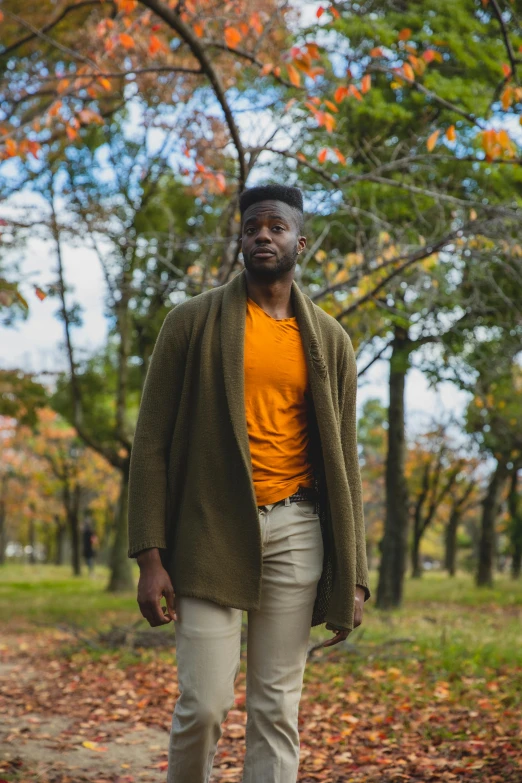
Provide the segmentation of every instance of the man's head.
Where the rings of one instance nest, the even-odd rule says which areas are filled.
[[[241,245],[246,269],[256,278],[268,281],[276,280],[292,270],[298,256],[306,245],[306,239],[303,235],[303,200],[301,191],[297,188],[274,184],[270,184],[244,190],[240,197],[241,227]]]

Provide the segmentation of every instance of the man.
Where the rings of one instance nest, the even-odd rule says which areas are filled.
[[[205,783],[209,781],[221,725],[234,700],[234,681],[239,669],[242,610],[248,611],[246,753],[243,783],[295,783],[299,764],[298,714],[310,627],[323,622],[336,634],[325,645],[341,642],[362,619],[362,605],[369,597],[355,414],[357,375],[353,347],[342,327],[301,292],[293,280],[296,260],[305,247],[302,193],[296,188],[270,184],[245,190],[240,199],[244,269],[229,283],[176,306],[165,319],[150,362],[132,451],[129,509],[129,555],[139,562],[138,604],[152,627],[174,620],[180,695],[173,716],[169,753],[168,783]],[[167,605],[162,614],[160,602],[163,595]]]

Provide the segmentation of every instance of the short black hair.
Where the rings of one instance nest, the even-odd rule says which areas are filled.
[[[252,205],[259,202],[269,200],[281,201],[291,206],[295,215],[299,233],[303,233],[304,227],[303,202],[303,196],[300,188],[283,185],[276,183],[270,183],[263,185],[254,187],[244,190],[240,195],[239,201],[241,217],[242,219],[245,211]]]

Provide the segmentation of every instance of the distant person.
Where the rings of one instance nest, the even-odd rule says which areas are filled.
[[[94,565],[96,554],[97,541],[98,541],[97,537],[92,527],[90,522],[87,522],[84,527],[83,532],[83,556],[87,565],[90,575],[92,575],[94,571]]]
[[[208,783],[222,723],[234,701],[234,681],[239,669],[242,610],[248,611],[246,757],[242,783],[296,783],[299,760],[298,712],[311,626],[323,623],[335,634],[325,645],[341,642],[362,620],[363,603],[369,596],[361,486],[356,435],[357,368],[351,341],[341,325],[304,295],[293,280],[297,258],[304,250],[302,193],[296,188],[272,184],[245,190],[240,199],[242,246],[245,269],[226,284],[177,305],[165,318],[150,363],[132,450],[129,502],[129,557],[137,557],[140,569],[137,603],[151,627],[174,621],[180,695],[173,714],[167,783]]]

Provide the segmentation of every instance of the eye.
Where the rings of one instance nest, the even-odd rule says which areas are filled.
[[[284,231],[284,227],[280,225],[277,225],[273,227],[273,230],[279,230]]]

